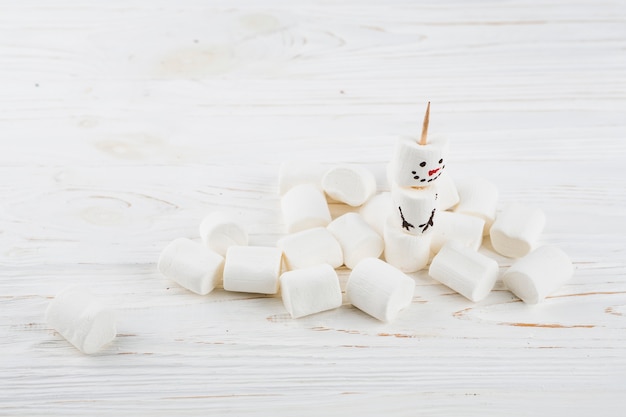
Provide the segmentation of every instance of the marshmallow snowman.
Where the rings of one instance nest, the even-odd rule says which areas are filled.
[[[439,208],[438,196],[439,192],[436,181],[444,173],[448,144],[445,139],[437,138],[428,142],[427,135],[429,121],[430,103],[429,101],[426,112],[421,137],[419,141],[414,138],[400,138],[396,146],[395,153],[389,168],[389,175],[392,198],[397,209],[396,220],[401,227],[407,234],[420,235],[431,232],[435,226],[436,213]]]

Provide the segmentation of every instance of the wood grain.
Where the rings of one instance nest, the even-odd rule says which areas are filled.
[[[626,6],[622,1],[436,2],[394,0],[385,2],[300,0],[236,1],[110,1],[103,4],[29,0],[3,4],[0,16],[0,179],[0,370],[0,415],[197,415],[233,413],[239,415],[535,415],[548,414],[622,416],[626,401]],[[345,303],[340,309],[296,320],[289,319],[279,297],[229,293],[219,289],[201,298],[158,275],[155,264],[161,249],[174,237],[198,238],[198,223],[210,209],[230,209],[250,230],[252,245],[273,245],[284,232],[277,192],[277,172],[282,160],[305,159],[328,164],[347,162],[363,164],[375,173],[381,190],[386,189],[385,170],[397,135],[419,135],[425,102],[432,101],[429,132],[447,134],[452,146],[448,166],[453,177],[481,174],[498,184],[502,204],[519,200],[542,207],[549,219],[541,242],[559,245],[574,259],[575,277],[540,306],[526,306],[498,283],[487,299],[474,304],[429,278],[425,271],[413,274],[417,287],[413,304],[392,323],[381,323]],[[66,285],[83,283],[119,311],[118,338],[98,355],[83,356],[44,323],[43,313],[51,298]],[[486,243],[482,251],[497,259],[503,272],[513,260],[497,256]],[[340,278],[344,289],[349,271],[342,268]]]

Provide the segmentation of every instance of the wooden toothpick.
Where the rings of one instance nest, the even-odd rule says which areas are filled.
[[[420,145],[426,145],[427,143],[427,137],[429,122],[430,102],[429,100],[424,118],[421,136],[421,138],[419,142]]]

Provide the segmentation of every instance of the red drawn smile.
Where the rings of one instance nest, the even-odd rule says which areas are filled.
[[[437,169],[429,170],[429,173],[428,171],[429,176],[431,176],[436,173],[441,169],[439,168],[435,168]]]

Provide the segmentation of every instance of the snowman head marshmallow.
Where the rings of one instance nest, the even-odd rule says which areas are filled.
[[[427,134],[429,121],[430,101],[427,107],[420,141],[418,141],[413,137],[406,137],[400,138],[396,146],[395,155],[392,161],[392,180],[398,185],[404,187],[415,187],[420,188],[429,186],[440,177],[445,168],[448,145],[447,140],[436,137],[428,140]]]

